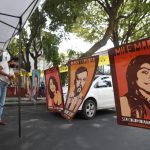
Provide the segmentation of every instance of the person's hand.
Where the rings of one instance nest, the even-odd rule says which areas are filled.
[[[12,75],[10,75],[6,76],[10,79],[8,80],[14,80],[14,76]]]

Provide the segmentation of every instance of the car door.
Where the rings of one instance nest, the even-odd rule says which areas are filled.
[[[99,79],[95,85],[95,91],[97,92],[95,92],[97,96],[97,103],[98,105],[97,104],[98,109],[101,108],[107,108],[113,105],[114,105],[114,96],[112,84],[112,81],[110,77],[103,77]]]

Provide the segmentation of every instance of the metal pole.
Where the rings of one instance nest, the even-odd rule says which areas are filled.
[[[22,28],[21,30],[22,26],[22,17],[20,17],[19,20],[19,70],[18,85],[18,123],[19,133],[19,137],[21,137],[21,74],[20,76],[21,68],[21,57],[22,43],[21,38],[22,40]]]

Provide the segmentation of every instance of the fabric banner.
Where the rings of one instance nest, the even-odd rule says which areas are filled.
[[[61,84],[60,79],[59,69],[57,65],[56,67],[55,67],[45,70],[45,75],[46,87],[46,91],[47,105],[47,109],[51,111],[57,112],[58,110],[59,112],[64,109],[64,104],[62,92],[62,88]]]
[[[145,39],[141,40],[135,42],[120,46],[109,50],[109,53],[111,69],[113,82],[115,98],[116,103],[117,117],[118,124],[130,126],[132,126],[144,128],[150,128],[150,38]]]
[[[36,83],[36,85],[39,89],[40,85],[40,70],[33,70],[32,73],[32,89],[35,85]]]
[[[78,109],[83,101],[89,89],[96,71],[98,63],[99,56],[92,56],[94,57],[82,58],[84,59],[73,60],[68,62],[69,74],[69,88],[67,98],[65,105],[65,108],[63,114],[64,117],[69,120],[72,119],[75,114],[78,110]]]
[[[32,88],[31,93],[32,95],[32,99],[37,100],[39,90],[40,84],[40,70],[33,70],[32,73]]]

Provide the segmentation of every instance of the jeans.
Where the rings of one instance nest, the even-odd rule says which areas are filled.
[[[41,88],[41,96],[44,97],[45,95],[45,88]]]
[[[6,94],[7,90],[7,86],[8,84],[7,83],[2,81],[1,79],[0,82],[0,121],[2,116],[3,110],[3,109],[5,102]]]

